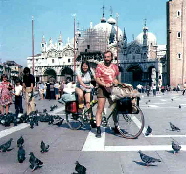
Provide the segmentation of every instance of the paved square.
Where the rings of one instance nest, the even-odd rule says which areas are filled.
[[[23,173],[32,173],[29,167],[29,154],[31,151],[40,159],[44,162],[43,167],[34,172],[37,173],[54,174],[63,173],[65,174],[75,172],[75,163],[77,160],[87,168],[87,174],[105,174],[112,173],[121,174],[125,173],[134,174],[155,174],[160,173],[175,174],[185,174],[186,168],[185,164],[186,156],[186,102],[185,103],[186,98],[179,93],[171,92],[173,93],[159,94],[155,97],[147,97],[143,94],[140,102],[140,106],[145,116],[145,126],[143,134],[149,124],[152,127],[153,131],[151,135],[147,137],[142,134],[138,139],[132,140],[125,139],[120,136],[114,135],[110,128],[102,128],[102,138],[99,139],[95,138],[95,129],[82,129],[74,131],[69,129],[69,128],[65,121],[61,128],[54,125],[49,125],[46,123],[39,123],[39,127],[34,127],[34,129],[30,129],[28,123],[21,124],[16,127],[4,127],[0,124],[0,144],[5,142],[11,137],[15,140],[12,144],[13,150],[6,153],[0,153],[0,173],[6,174]],[[58,109],[54,110],[52,114],[58,114],[65,118],[64,111],[64,105],[59,104],[55,100],[47,101],[49,100],[37,101],[37,109],[40,111],[54,104],[58,104]],[[25,141],[24,147],[26,152],[26,159],[22,165],[17,162],[17,152],[16,141],[21,135],[24,137]],[[141,150],[146,154],[160,159],[162,162],[149,167],[145,167],[141,160],[139,155],[136,151]],[[181,144],[182,147],[180,152],[176,155],[172,154],[171,142],[173,139]],[[42,154],[40,152],[40,143],[42,140],[51,146],[48,153]],[[181,132],[175,132],[170,130],[169,122],[171,122],[180,128]],[[14,111],[13,106],[11,106],[10,110]],[[111,119],[110,121],[111,125],[113,124]],[[181,108],[177,107],[181,104]]]

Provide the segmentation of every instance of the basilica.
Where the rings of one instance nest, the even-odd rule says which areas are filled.
[[[145,21],[145,23],[141,33],[131,42],[127,42],[127,27],[122,31],[117,24],[117,20],[113,18],[112,13],[107,20],[104,14],[104,12],[99,24],[94,26],[90,22],[90,27],[85,30],[81,30],[77,27],[74,38],[70,40],[69,38],[66,44],[63,43],[62,34],[60,34],[57,43],[53,43],[52,38],[50,38],[48,44],[44,36],[42,37],[41,46],[41,53],[34,56],[35,76],[41,81],[45,82],[52,79],[59,81],[65,80],[68,76],[69,77],[74,80],[74,70],[80,65],[81,61],[85,60],[89,61],[92,67],[95,68],[98,63],[103,61],[103,52],[107,50],[111,50],[114,54],[113,63],[118,63],[121,74],[120,72],[120,78],[121,82],[129,83],[135,86],[139,83],[143,85],[151,84],[149,85],[155,84],[166,85],[167,81],[166,60],[166,45],[158,45],[156,36],[151,32],[150,33]],[[27,57],[27,66],[32,69],[33,56]]]

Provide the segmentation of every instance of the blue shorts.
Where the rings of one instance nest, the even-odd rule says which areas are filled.
[[[54,88],[55,95],[58,95],[59,93],[59,89],[58,88]]]

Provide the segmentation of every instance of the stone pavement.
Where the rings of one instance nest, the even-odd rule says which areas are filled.
[[[104,129],[103,135],[101,139],[96,139],[94,136],[95,129],[82,129],[74,131],[69,129],[68,125],[65,123],[60,127],[39,122],[39,126],[31,130],[29,126],[24,127],[24,124],[17,126],[17,130],[11,131],[13,126],[5,128],[0,124],[0,144],[5,142],[11,137],[15,140],[12,144],[13,150],[5,153],[0,153],[0,173],[7,174],[15,174],[32,173],[29,167],[29,153],[32,151],[44,164],[42,168],[35,171],[33,173],[54,174],[70,174],[75,171],[75,162],[78,161],[87,168],[87,174],[164,174],[186,174],[186,167],[185,163],[186,157],[186,96],[182,96],[181,93],[174,93],[159,94],[155,97],[148,97],[142,95],[140,106],[145,116],[145,128],[149,125],[151,126],[153,130],[152,135],[146,137],[142,134],[138,139],[132,140],[125,139],[112,133],[109,128]],[[138,150],[142,150],[146,154],[161,159],[162,162],[148,167],[144,166],[137,152]],[[26,159],[21,165],[17,161],[17,152],[16,141],[22,135],[25,140],[24,147],[26,151]],[[38,110],[41,111],[45,108],[49,110],[49,106],[58,103],[54,100],[46,100],[40,101],[36,100]],[[171,142],[173,139],[179,142],[182,146],[181,152],[176,155],[172,154],[171,149]],[[45,143],[50,145],[50,151],[44,154],[40,154],[40,143],[43,139]],[[64,116],[64,105],[58,104],[58,109],[54,110],[53,114],[60,114],[60,116]],[[170,130],[169,122],[171,122],[180,128],[182,132],[174,132]],[[5,134],[4,130],[8,130],[10,134]],[[13,105],[9,110],[14,111]],[[181,108],[177,107],[181,104]]]

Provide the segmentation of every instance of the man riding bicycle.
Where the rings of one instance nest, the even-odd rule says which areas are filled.
[[[104,62],[100,64],[97,65],[96,72],[96,81],[98,84],[99,85],[97,97],[98,99],[98,104],[96,116],[96,120],[97,130],[96,137],[99,138],[101,137],[101,129],[100,127],[102,119],[102,112],[103,112],[106,100],[106,97],[108,100],[110,104],[111,100],[110,96],[111,92],[111,88],[113,84],[113,82],[117,80],[118,79],[116,79],[119,74],[119,70],[118,66],[112,63],[111,63],[113,59],[113,53],[110,51],[106,51],[104,54]]]

